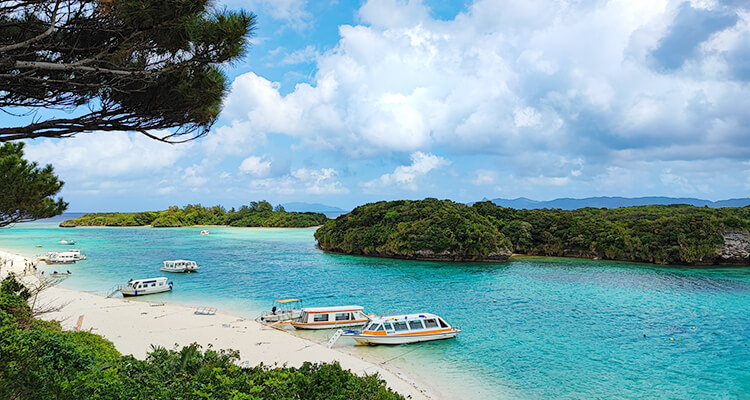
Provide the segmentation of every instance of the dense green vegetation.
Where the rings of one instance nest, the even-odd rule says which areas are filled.
[[[420,201],[403,201],[381,202],[364,205],[356,208],[352,211],[326,223],[314,235],[322,249],[350,254],[434,260],[505,260],[510,254],[510,243],[496,227],[470,207],[447,200],[427,199]]]
[[[522,254],[553,256],[568,256],[646,262],[665,264],[711,264],[719,261],[717,257],[724,242],[723,233],[731,231],[750,231],[750,207],[714,209],[684,205],[626,207],[613,209],[601,209],[587,208],[575,210],[544,209],[540,210],[518,210],[500,207],[490,202],[480,202],[472,206],[481,215],[485,216],[512,241],[514,252]]]
[[[479,202],[470,207],[444,200],[427,199],[422,201],[399,201],[368,204],[327,223],[315,233],[321,249],[346,253],[392,257],[410,257],[420,250],[464,252],[472,256],[464,259],[485,259],[500,246],[508,245],[514,253],[527,255],[566,256],[670,264],[703,264],[726,263],[748,264],[747,256],[731,257],[721,256],[726,232],[750,232],[750,207],[712,209],[684,205],[628,207],[613,209],[586,208],[575,210],[544,209],[522,210],[501,207],[489,202]]]
[[[23,158],[24,154],[23,149],[25,145],[22,141],[17,143],[6,143],[0,147],[0,228],[14,223],[52,217],[60,214],[66,210],[68,204],[61,199],[54,198],[62,188],[63,184],[54,173],[53,167],[49,164],[42,168],[35,162],[29,162]]]
[[[267,201],[253,202],[248,206],[243,206],[238,210],[232,209],[228,212],[221,206],[205,207],[199,205],[188,205],[181,209],[175,205],[164,211],[129,213],[93,213],[62,222],[60,227],[91,226],[141,226],[150,225],[154,227],[177,227],[201,225],[226,225],[238,227],[306,227],[322,225],[328,219],[323,213],[297,212],[286,212],[280,205],[275,208]]]
[[[204,352],[195,343],[178,351],[155,347],[144,361],[121,355],[110,342],[97,335],[86,332],[63,332],[58,322],[35,320],[27,303],[29,294],[12,276],[3,282],[0,291],[0,399],[108,399],[237,399],[400,399],[404,398],[386,388],[383,381],[375,375],[359,377],[341,368],[339,364],[305,364],[299,368],[271,368],[262,365],[252,368],[242,368],[237,365],[238,353],[234,351],[216,351],[209,349]]]

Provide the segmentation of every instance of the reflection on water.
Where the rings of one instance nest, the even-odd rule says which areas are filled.
[[[90,259],[70,267],[74,275],[63,284],[73,288],[102,292],[129,279],[164,275],[159,270],[162,260],[181,258],[196,260],[202,268],[200,273],[168,275],[175,283],[174,293],[155,295],[148,299],[214,306],[254,318],[276,298],[301,297],[307,306],[357,304],[379,314],[433,311],[464,330],[457,339],[406,346],[382,347],[355,346],[344,338],[336,344],[347,351],[394,365],[423,379],[451,398],[644,398],[705,399],[750,398],[750,316],[750,268],[667,268],[658,266],[568,259],[523,258],[504,264],[459,264],[403,261],[326,254],[316,249],[312,229],[268,229],[210,228],[210,236],[199,236],[200,228],[161,229],[139,228],[78,228],[64,231],[49,224],[26,224],[0,231],[0,248],[14,249],[26,255],[57,249],[60,238],[74,239]],[[302,332],[302,336],[323,342],[332,332]]]

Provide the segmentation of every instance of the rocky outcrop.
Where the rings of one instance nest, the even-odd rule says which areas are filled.
[[[719,263],[724,264],[750,264],[750,233],[746,232],[725,232],[723,235],[724,239],[724,243],[719,252]]]

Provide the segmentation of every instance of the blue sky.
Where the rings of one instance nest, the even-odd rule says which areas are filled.
[[[296,201],[324,203],[346,208],[377,200],[435,197],[465,202],[497,197],[545,199],[596,196],[689,196],[715,200],[750,195],[750,8],[745,1],[715,0],[493,0],[463,1],[373,0],[367,1],[225,0],[224,6],[249,10],[258,15],[258,28],[247,59],[225,69],[233,84],[220,119],[207,137],[184,145],[165,145],[131,133],[86,133],[71,139],[30,141],[26,155],[42,163],[52,163],[66,184],[62,193],[72,211],[134,211],[197,203],[233,207],[263,198],[275,204]]]

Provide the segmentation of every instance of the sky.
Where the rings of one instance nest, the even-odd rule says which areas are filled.
[[[61,193],[72,211],[130,211],[163,209],[171,205],[199,204],[234,207],[254,201],[322,203],[348,209],[372,201],[434,197],[466,202],[490,198],[526,197],[542,201],[562,197],[619,196],[680,196],[715,200],[750,196],[750,2],[737,0],[472,0],[449,1],[427,0],[224,0],[221,6],[255,12],[258,23],[247,58],[224,69],[232,84],[221,115],[207,136],[187,144],[167,145],[134,133],[84,133],[70,139],[29,141],[25,150],[29,159],[52,164],[65,185]]]

